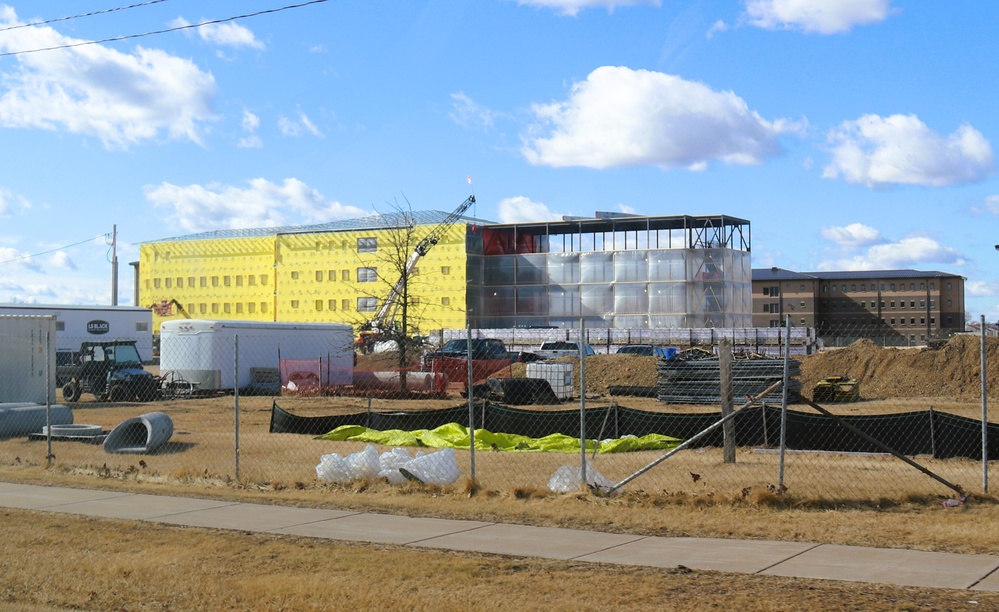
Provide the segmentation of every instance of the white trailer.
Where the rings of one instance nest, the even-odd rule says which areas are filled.
[[[196,391],[229,391],[249,385],[254,379],[254,369],[280,370],[281,360],[318,360],[322,365],[323,382],[332,385],[351,385],[353,373],[353,327],[343,324],[322,324],[190,319],[163,321],[160,327],[160,375],[170,372],[186,381],[194,383]]]
[[[32,304],[0,304],[0,315],[56,316],[56,356],[58,365],[69,364],[83,341],[124,340],[135,340],[140,357],[145,361],[153,359],[152,311],[148,308],[121,306],[36,305]]]

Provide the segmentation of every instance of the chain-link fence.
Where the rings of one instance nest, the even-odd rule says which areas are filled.
[[[333,325],[250,324],[202,326],[195,320],[162,331],[158,363],[148,360],[131,341],[84,342],[68,359],[58,355],[51,317],[0,317],[0,464],[47,465],[82,474],[130,474],[138,478],[299,485],[364,478],[460,485],[470,479],[486,489],[572,491],[585,482],[597,491],[734,498],[766,491],[833,500],[879,500],[921,495],[957,496],[988,492],[989,461],[999,459],[999,432],[989,411],[999,395],[999,339],[982,334],[957,336],[941,347],[883,348],[864,338],[842,348],[819,350],[820,339],[810,330],[672,330],[626,336],[618,330],[557,330],[558,342],[593,348],[594,355],[542,359],[543,336],[510,347],[496,330],[454,330],[441,335],[435,347],[356,354],[351,328]]]

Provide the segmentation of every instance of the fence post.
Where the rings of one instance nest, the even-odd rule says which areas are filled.
[[[587,482],[586,447],[585,449],[586,437],[585,408],[585,385],[586,381],[585,372],[585,352],[582,339],[585,337],[585,322],[581,317],[580,324],[580,342],[578,345],[578,351],[580,362],[580,433],[581,455],[581,479],[580,488],[586,487]]]
[[[733,411],[733,366],[732,341],[728,338],[722,336],[719,340],[719,375],[721,403],[721,414],[724,419]],[[729,419],[723,426],[723,462],[731,464],[736,462],[736,434],[734,420]]]
[[[473,369],[473,352],[472,347],[471,324],[469,323],[466,328],[467,352],[467,383],[468,387],[467,392],[469,416],[470,465],[470,477],[473,484],[475,483],[475,436],[474,403],[473,382],[474,384]]]
[[[791,316],[787,314],[786,321],[786,328],[787,332],[784,336],[785,347],[784,354],[782,386],[782,396],[779,457],[778,494],[782,494],[785,489],[784,484],[787,416],[789,373]]]
[[[234,454],[235,476],[237,483],[240,478],[240,441],[239,418],[239,338],[238,334],[234,336],[234,379],[233,383],[234,391],[234,427],[235,445]]]
[[[988,434],[987,393],[986,344],[986,330],[985,315],[983,314],[980,321],[981,342],[980,343],[981,398],[982,420],[982,472],[983,492],[988,494]]]

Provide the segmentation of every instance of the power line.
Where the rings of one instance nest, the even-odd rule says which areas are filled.
[[[206,21],[195,24],[190,24],[137,34],[124,35],[100,40],[86,41],[50,47],[0,53],[0,57],[13,56],[31,53],[64,49],[96,44],[101,44],[167,33],[237,20],[304,7],[329,1],[330,0],[309,0],[311,1],[293,5],[288,5],[272,9],[268,9],[246,14]]]
[[[119,11],[142,7],[167,1],[168,0],[149,0],[149,1],[126,6],[107,9],[81,14],[70,16],[55,18],[47,20],[21,24],[0,28],[1,32],[22,28],[31,27],[64,21],[80,18],[94,16]]]
[[[71,244],[59,247],[46,251],[29,255],[25,255],[15,258],[3,261],[0,261],[0,265],[21,261],[52,253],[90,242],[98,238],[108,238],[108,234],[103,234]]]

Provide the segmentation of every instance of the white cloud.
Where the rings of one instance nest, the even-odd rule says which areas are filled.
[[[41,271],[39,264],[32,258],[30,253],[20,251],[12,247],[4,246],[0,246],[0,263],[5,264],[5,272],[14,269],[29,270],[37,272]]]
[[[449,116],[458,125],[465,128],[477,128],[485,131],[492,127],[496,116],[495,112],[475,102],[462,92],[458,92],[451,94],[452,102],[452,111]]]
[[[242,128],[246,133],[243,137],[239,139],[238,144],[239,148],[262,148],[262,140],[254,133],[260,124],[260,120],[258,116],[244,108],[242,120]]]
[[[562,15],[575,16],[582,10],[590,8],[603,8],[612,13],[618,6],[634,6],[643,5],[660,6],[660,0],[518,0],[518,4],[522,5],[553,9]]]
[[[169,55],[164,51],[139,47],[131,54],[98,45],[87,45],[74,48],[40,53],[29,53],[16,56],[17,66],[6,69],[1,76],[4,84],[0,98],[0,125],[10,128],[57,130],[97,137],[109,148],[124,147],[155,138],[164,130],[170,138],[185,138],[198,143],[202,140],[202,124],[212,119],[212,100],[217,90],[211,74],[200,70],[189,60]],[[47,27],[28,27],[5,31],[0,40],[0,51],[14,51],[78,43],[83,41],[66,37]],[[0,24],[13,25],[17,22],[12,9],[0,13]]]
[[[944,264],[954,266],[965,265],[965,257],[954,248],[944,245],[929,237],[923,236],[912,236],[893,242],[886,242],[872,246],[865,251],[851,257],[826,261],[819,264],[819,270],[868,270],[901,269],[918,267],[928,264]]]
[[[4,188],[0,188],[0,218],[11,217],[31,208],[30,202],[26,199]]]
[[[851,248],[855,248],[868,246],[882,242],[882,238],[880,232],[874,228],[858,223],[854,223],[846,226],[822,228],[820,232],[822,237],[833,242],[842,247]]]
[[[980,206],[973,207],[973,212],[982,212],[999,215],[999,195],[991,195],[984,198]],[[0,212],[2,212],[2,202],[0,202]],[[2,199],[2,193],[0,193],[0,199]]]
[[[728,30],[729,26],[722,20],[717,20],[709,29],[706,34],[706,38],[710,39],[713,38],[716,33],[724,32]]]
[[[323,137],[323,133],[318,128],[309,118],[305,113],[299,110],[297,119],[291,119],[282,115],[278,120],[278,125],[279,129],[284,136],[293,137],[301,136],[305,131],[317,137]]]
[[[317,191],[296,179],[285,179],[282,184],[276,184],[262,178],[249,180],[249,188],[217,184],[180,186],[167,183],[144,187],[146,198],[156,207],[168,210],[168,220],[177,228],[193,233],[210,230],[267,227],[324,222],[372,214],[362,209],[328,200]]]
[[[76,270],[77,266],[75,263],[66,252],[60,250],[56,252],[50,257],[49,262],[52,265],[56,267],[72,270]]]
[[[786,29],[822,34],[834,34],[848,32],[855,26],[867,25],[884,21],[893,11],[890,0],[747,0],[744,18],[752,26],[771,30]]]
[[[972,281],[970,280],[965,283],[965,292],[967,296],[978,297],[985,297],[999,295],[999,282],[995,281]]]
[[[501,200],[497,206],[500,223],[541,222],[539,221],[561,220],[561,214],[550,211],[546,205],[539,202],[534,202],[525,196],[517,196]]]
[[[983,179],[993,171],[994,156],[991,146],[981,133],[965,124],[949,136],[944,136],[930,129],[914,115],[892,115],[886,118],[875,115],[865,115],[854,121],[846,121],[828,134],[833,156],[832,162],[823,171],[824,178],[841,178],[847,182],[864,184],[870,187],[880,187],[898,184],[910,184],[928,186],[943,186]]]
[[[618,203],[617,207],[620,212],[628,214],[638,214],[636,209],[628,205],[622,203]]]
[[[237,48],[246,47],[261,50],[265,48],[264,44],[256,38],[252,31],[241,25],[233,22],[221,23],[202,23],[192,28],[192,23],[183,18],[178,18],[170,21],[170,26],[176,28],[187,27],[186,33],[191,36],[194,32],[206,43]]]
[[[578,166],[602,169],[611,167],[651,165],[666,169],[680,167],[703,171],[709,161],[718,160],[733,164],[757,164],[781,151],[777,137],[798,127],[794,122],[768,122],[749,109],[744,101],[732,92],[717,92],[702,84],[659,72],[606,66],[594,70],[585,81],[575,84],[567,101],[534,106],[540,124],[533,126],[521,152],[531,164],[557,167]]]

